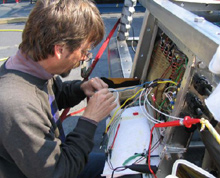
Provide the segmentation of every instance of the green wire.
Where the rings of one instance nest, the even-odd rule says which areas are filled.
[[[130,157],[124,161],[123,166],[124,166],[129,162],[134,159],[140,156],[143,156],[143,153],[139,153],[137,154],[136,154]]]
[[[181,65],[180,65],[176,71],[177,72],[182,68],[183,64]]]
[[[179,80],[181,73],[180,71],[175,81],[176,82]]]
[[[159,110],[161,110],[167,99],[166,97],[161,104],[160,103]]]

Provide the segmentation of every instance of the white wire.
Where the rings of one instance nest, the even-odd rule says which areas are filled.
[[[168,94],[174,95],[174,92],[169,91],[167,92],[165,93]]]
[[[173,91],[167,91],[167,90],[172,88],[177,89],[177,87],[175,86],[170,86],[166,88],[163,93],[164,93],[164,95],[168,98],[170,102],[173,101],[172,96],[174,96],[174,92],[175,92],[177,91],[171,92]]]
[[[115,136],[117,129],[119,123],[120,125],[121,118],[122,117],[118,118],[116,118],[118,119],[114,121],[114,124],[113,122],[110,128],[109,127],[108,138],[109,138],[107,143],[106,150],[107,151],[112,144],[114,140],[114,137],[116,137],[112,135],[113,133]]]
[[[141,98],[145,89],[143,90],[142,90],[140,95],[139,98],[139,105],[144,116],[150,121],[156,124],[157,123],[162,121],[159,121],[154,118],[149,114],[148,113],[145,107],[145,104],[144,107],[141,105]]]
[[[171,88],[177,89],[177,87],[175,86],[170,86],[168,87],[164,90],[165,94],[167,90]]]
[[[150,103],[148,99],[148,98],[149,92],[145,97],[144,104],[145,102],[146,101],[150,107],[159,113],[170,118],[177,119],[178,120],[182,120],[183,118],[178,117],[169,115],[165,113],[164,113],[157,109],[152,105]]]
[[[158,120],[151,116],[152,115],[148,112],[145,100],[144,101],[144,109],[146,113],[149,117],[152,117],[150,118],[156,122],[156,123],[160,123],[164,121],[162,121]],[[152,90],[152,88],[148,90],[150,91],[146,92],[145,91],[145,95],[147,93],[147,97]],[[145,96],[146,98],[146,95]]]
[[[172,101],[172,97],[167,93],[164,93],[167,98],[168,98],[170,102]]]

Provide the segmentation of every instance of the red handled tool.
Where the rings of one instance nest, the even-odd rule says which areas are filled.
[[[189,117],[191,116],[185,116],[183,120],[178,120],[161,123],[158,123],[153,126],[156,127],[168,127],[179,126],[183,126],[183,125],[188,128],[191,128],[192,124],[195,124],[200,123],[200,119],[194,118]]]

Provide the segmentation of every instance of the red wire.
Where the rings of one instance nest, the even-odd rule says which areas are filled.
[[[118,132],[118,131],[120,127],[120,122],[117,127],[116,133],[114,137],[113,142],[111,148],[112,150],[114,146],[114,145]]]
[[[66,117],[72,116],[81,112],[85,110],[86,107],[83,108],[77,111],[71,113]]]
[[[67,115],[68,112],[67,111],[66,109],[64,114],[64,117],[62,117],[62,115],[61,116],[60,118],[62,123],[67,117],[75,115],[85,110],[86,107],[83,108],[77,111],[73,112]],[[69,111],[69,110],[68,110]],[[66,112],[67,112],[67,113]],[[63,114],[63,113],[62,114]]]
[[[154,177],[157,178],[157,177],[151,168],[150,159],[151,150],[152,140],[153,131],[155,127],[154,125],[151,130],[150,139],[150,141],[148,151],[148,166],[151,173],[151,175],[152,173]]]
[[[151,130],[150,139],[150,141],[148,151],[148,166],[150,171],[153,175],[156,178],[157,178],[157,177],[151,168],[150,159],[151,149],[152,141],[153,131],[155,127],[168,127],[179,126],[183,125],[188,128],[189,128],[193,125],[192,124],[200,123],[200,119],[196,118],[192,118],[189,116],[185,116],[182,124],[179,120],[177,121],[173,121],[161,123],[158,123],[153,126]]]

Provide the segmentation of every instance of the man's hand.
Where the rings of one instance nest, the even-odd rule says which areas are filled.
[[[98,122],[100,121],[109,115],[109,113],[118,105],[114,102],[115,100],[115,98],[111,92],[106,88],[105,88],[98,91],[90,98],[87,106],[84,112],[83,116],[95,121]]]
[[[81,84],[81,88],[84,92],[86,96],[90,97],[94,95],[95,92],[100,90],[104,88],[108,88],[108,86],[104,81],[97,77],[96,77],[94,78],[93,78],[88,81],[84,82]]]

